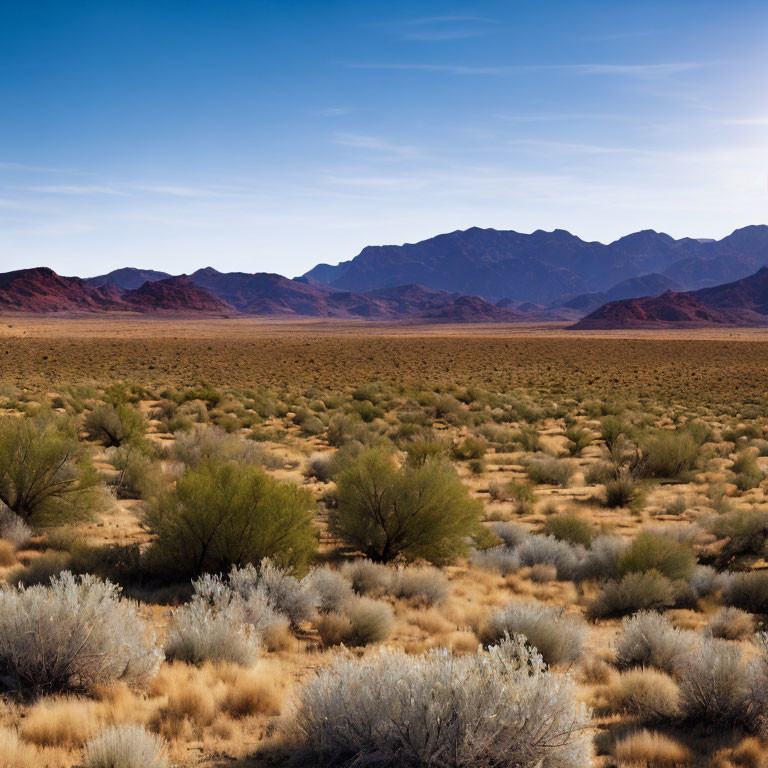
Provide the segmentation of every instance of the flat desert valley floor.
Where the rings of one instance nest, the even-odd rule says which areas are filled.
[[[0,766],[77,766],[87,746],[110,726],[139,725],[162,740],[168,761],[179,766],[352,765],[363,736],[327,732],[326,706],[342,719],[343,698],[334,685],[355,685],[361,710],[345,714],[365,720],[371,685],[387,664],[421,675],[447,653],[469,677],[490,648],[519,641],[543,656],[536,683],[552,691],[547,702],[522,698],[517,711],[554,724],[547,735],[519,732],[520,743],[545,766],[765,766],[768,753],[762,722],[768,657],[761,633],[768,610],[768,329],[574,333],[559,326],[410,326],[312,321],[7,316],[0,320],[0,464],[9,465],[2,437],[30,423],[29,444],[70,440],[83,452],[71,483],[88,483],[89,501],[73,516],[53,505],[22,509],[27,523],[6,515],[0,529],[0,578],[22,590],[44,589],[62,569],[119,583],[128,609],[144,622],[143,653],[156,655],[143,674],[60,677],[49,684],[26,681],[0,705]],[[234,583],[220,563],[245,565],[220,541],[217,559],[184,563],[167,539],[184,532],[167,524],[182,509],[207,515],[228,472],[258,484],[297,510],[306,528],[299,543],[260,552],[274,561]],[[404,544],[389,558],[352,521],[361,506],[358,490],[380,481],[403,500],[412,498],[407,485],[436,495],[437,518],[456,512],[466,525],[453,542]],[[395,756],[382,755],[382,765],[415,765],[414,745],[404,740]],[[224,572],[217,599],[199,577],[205,571]],[[255,597],[269,605],[253,620]]]

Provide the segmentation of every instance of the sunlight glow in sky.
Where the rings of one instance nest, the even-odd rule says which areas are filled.
[[[0,271],[47,264],[63,274],[93,275],[125,265],[188,273],[199,267],[299,275],[317,263],[351,259],[367,244],[414,242],[442,232],[475,226],[522,230],[565,228],[585,239],[607,241],[639,229],[652,228],[677,236],[722,237],[738,227],[768,220],[768,2],[683,0],[659,2],[474,0],[470,3],[264,0],[1,0],[0,5]]]

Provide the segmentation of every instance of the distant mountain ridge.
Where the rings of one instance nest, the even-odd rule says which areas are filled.
[[[80,278],[60,276],[46,266],[0,274],[0,311],[46,313],[55,312],[123,312],[184,314],[189,313],[221,314],[231,312],[232,308],[185,277],[174,277],[155,282],[145,282],[140,288],[124,291],[111,284],[91,285]]]
[[[86,279],[63,277],[44,267],[0,275],[0,310],[35,312],[73,312],[213,313],[264,316],[296,316],[430,322],[507,322],[572,321],[592,312],[591,322],[608,323],[677,322],[723,322],[717,307],[703,304],[691,293],[748,277],[768,263],[768,225],[741,228],[719,241],[693,238],[676,239],[650,229],[633,233],[608,244],[585,241],[564,230],[520,232],[476,228],[444,234],[410,245],[365,247],[355,259],[334,266],[321,264],[295,280],[273,273],[221,272],[210,266],[176,278],[163,271],[127,267]],[[745,322],[760,322],[761,312],[742,308],[739,317]],[[630,311],[624,301],[635,300]]]
[[[675,239],[666,234],[649,230],[633,233],[608,244],[584,241],[564,230],[536,231],[530,234],[501,230],[473,228],[441,235],[414,244],[367,246],[354,259],[335,265],[319,264],[301,278],[309,283],[347,290],[364,291],[407,283],[418,283],[429,287],[478,295],[495,302],[501,299],[561,305],[579,294],[602,293],[627,280],[660,274],[682,289],[688,290],[722,283],[747,276],[768,263],[768,226],[756,225],[737,230],[720,241],[690,238]]]
[[[714,325],[749,326],[768,326],[768,267],[763,267],[753,275],[730,283],[689,292],[666,291],[660,295],[609,302],[576,323],[572,328],[576,330],[644,328]]]
[[[518,322],[529,317],[514,310],[497,307],[482,298],[434,290],[415,285],[379,290],[369,294],[334,290],[309,285],[274,274],[221,273],[209,267],[193,274],[145,282],[137,289],[122,290],[104,275],[95,285],[76,277],[62,277],[47,267],[0,274],[0,311],[44,313],[82,313],[135,312],[145,314],[200,314],[274,316],[299,316],[401,321],[438,322]],[[134,279],[126,270],[119,270],[118,280]]]

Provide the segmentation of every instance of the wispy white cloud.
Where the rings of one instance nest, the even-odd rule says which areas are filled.
[[[315,113],[322,117],[338,117],[347,115],[357,110],[353,107],[339,106],[341,107],[330,107],[319,110]]]
[[[68,195],[77,196],[100,195],[117,195],[122,193],[112,186],[94,185],[40,185],[25,188],[29,191],[54,195]]]
[[[713,62],[682,61],[638,64],[608,63],[534,64],[479,66],[456,64],[400,63],[377,63],[349,62],[344,65],[354,69],[418,71],[463,75],[473,75],[504,76],[539,72],[543,73],[551,72],[587,76],[619,76],[641,78],[658,78],[702,69],[713,65]]]
[[[420,148],[410,145],[395,143],[379,137],[353,133],[339,132],[334,135],[334,143],[351,148],[371,150],[378,153],[402,156],[411,156],[421,153]]]
[[[477,37],[488,34],[492,20],[484,17],[469,15],[444,15],[375,23],[369,26],[381,28],[405,41],[449,41]]]
[[[155,184],[130,184],[129,187],[134,190],[138,191],[184,198],[202,198],[217,197],[221,195],[221,191],[208,188],[204,188],[179,185]]]
[[[758,115],[760,116],[744,117],[725,118],[715,121],[723,125],[744,126],[764,127],[768,126],[768,115]]]

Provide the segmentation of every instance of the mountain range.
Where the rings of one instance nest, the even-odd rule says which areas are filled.
[[[719,325],[742,326],[768,326],[768,267],[763,267],[754,274],[748,277],[722,285],[686,292],[665,291],[661,295],[621,300],[607,303],[582,319],[571,328],[578,330],[628,328],[647,328]]]
[[[166,272],[126,267],[92,278],[63,277],[44,267],[0,274],[0,310],[23,312],[97,312],[192,313],[356,318],[387,321],[472,322],[573,321],[583,317],[582,328],[678,322],[682,323],[761,322],[762,313],[751,306],[719,307],[702,292],[720,285],[742,281],[768,264],[768,226],[748,226],[720,240],[676,238],[647,229],[606,244],[585,241],[563,230],[527,233],[476,228],[444,234],[413,244],[365,247],[354,259],[334,266],[321,264],[295,280],[272,273],[222,272],[208,266],[189,275],[173,276]]]
[[[0,274],[0,312],[79,313],[131,312],[138,313],[332,317],[380,320],[439,322],[518,322],[527,318],[523,313],[496,306],[481,298],[431,289],[416,285],[402,286],[363,293],[328,290],[274,274],[220,273],[210,267],[187,275],[143,282],[138,289],[122,287],[136,284],[138,270],[123,268],[115,273],[85,280],[77,277],[64,277],[45,267]]]
[[[689,238],[675,239],[667,234],[646,230],[625,236],[609,244],[585,241],[564,230],[536,231],[531,234],[476,228],[444,234],[413,244],[365,247],[354,259],[334,266],[320,264],[302,276],[307,282],[345,290],[363,291],[407,283],[416,283],[439,289],[474,294],[495,302],[502,300],[540,303],[560,306],[584,294],[610,294],[626,281],[655,275],[670,282],[666,287],[688,290],[720,284],[747,276],[768,263],[768,225],[745,227],[718,241]]]

